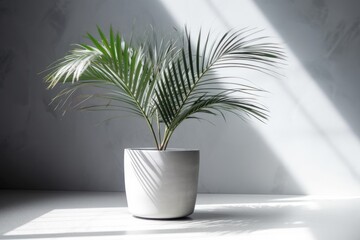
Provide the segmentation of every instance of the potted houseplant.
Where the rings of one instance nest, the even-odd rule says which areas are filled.
[[[208,115],[219,115],[225,118],[225,112],[231,112],[241,117],[253,117],[262,121],[267,118],[267,110],[255,101],[256,93],[259,89],[242,82],[239,76],[230,76],[221,70],[230,69],[247,69],[273,74],[275,68],[284,58],[282,51],[276,44],[266,43],[262,37],[256,37],[257,33],[247,29],[226,32],[216,40],[212,40],[212,35],[199,32],[194,39],[186,28],[174,38],[164,37],[157,41],[154,33],[139,44],[126,40],[111,28],[108,36],[98,27],[99,39],[87,33],[90,44],[80,44],[49,68],[49,72],[45,79],[50,89],[61,83],[66,85],[53,100],[59,100],[62,106],[78,89],[89,88],[96,88],[101,90],[86,96],[76,108],[95,110],[115,110],[124,111],[144,119],[154,140],[154,148],[146,149],[125,149],[124,154],[126,194],[130,211],[135,216],[147,218],[175,218],[187,216],[193,212],[196,198],[199,164],[199,150],[173,149],[167,148],[172,135],[181,123],[189,119],[202,119]]]

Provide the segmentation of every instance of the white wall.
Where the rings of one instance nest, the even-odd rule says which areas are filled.
[[[273,41],[282,43],[288,56],[288,65],[282,71],[284,78],[277,79],[249,72],[243,73],[256,84],[270,92],[262,97],[261,101],[269,107],[272,116],[266,125],[252,121],[245,123],[232,116],[225,124],[221,119],[215,120],[216,127],[206,123],[186,122],[179,129],[170,145],[174,147],[195,147],[201,150],[200,192],[244,193],[317,194],[359,194],[360,154],[360,108],[359,56],[360,37],[358,5],[357,1],[254,1],[222,0],[102,1],[81,1],[36,1],[16,5],[16,1],[5,1],[0,19],[3,31],[13,29],[6,35],[1,31],[2,41],[0,77],[0,108],[7,113],[1,120],[0,149],[0,188],[72,189],[95,190],[123,190],[122,161],[122,151],[123,147],[148,146],[152,143],[145,126],[140,120],[126,119],[94,127],[107,114],[70,113],[63,117],[47,108],[51,93],[45,91],[37,73],[66,52],[70,43],[79,42],[86,31],[94,32],[95,25],[107,26],[111,23],[123,32],[129,33],[134,25],[140,32],[149,23],[161,29],[169,29],[173,26],[181,27],[185,24],[195,31],[201,28],[221,32],[232,28],[253,27],[264,29],[263,34],[271,36]]]

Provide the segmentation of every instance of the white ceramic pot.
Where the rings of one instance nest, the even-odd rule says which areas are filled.
[[[143,218],[162,219],[178,218],[187,216],[193,213],[196,201],[199,167],[199,150],[169,149],[165,151],[161,151],[149,149],[124,149],[124,156],[125,186],[129,212],[135,216]]]

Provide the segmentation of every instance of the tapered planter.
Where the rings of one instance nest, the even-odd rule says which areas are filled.
[[[185,217],[193,213],[196,201],[199,167],[199,150],[169,149],[165,151],[161,151],[149,149],[125,149],[124,154],[125,186],[128,205],[130,213],[137,217],[157,219],[165,219]]]

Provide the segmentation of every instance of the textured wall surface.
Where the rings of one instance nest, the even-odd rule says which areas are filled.
[[[256,74],[247,75],[254,83],[272,92],[261,99],[271,110],[271,118],[268,124],[245,123],[231,116],[225,124],[221,119],[215,121],[216,127],[206,123],[185,122],[174,136],[171,146],[197,148],[201,150],[200,192],[244,193],[317,194],[360,194],[360,110],[359,106],[360,98],[360,15],[358,11],[360,4],[356,1],[317,0],[297,1],[276,0],[272,1],[200,0],[196,1],[184,0],[121,0],[33,1],[1,0],[0,5],[0,183],[1,188],[123,191],[123,147],[151,146],[152,141],[143,121],[129,118],[98,124],[110,115],[103,113],[70,112],[63,116],[49,105],[53,93],[45,89],[40,72],[70,49],[70,44],[81,42],[86,32],[94,33],[97,25],[106,27],[112,24],[114,28],[128,35],[134,27],[140,33],[149,23],[163,31],[186,24],[195,30],[201,27],[220,31],[248,26],[260,28],[275,41],[283,44],[289,60],[282,79],[273,79]]]
[[[0,188],[41,189],[117,190],[123,190],[123,147],[146,145],[146,142],[152,143],[142,122],[131,119],[112,122],[108,125],[99,123],[110,116],[103,115],[72,112],[63,117],[61,112],[53,110],[54,106],[48,106],[54,93],[46,90],[42,78],[45,74],[39,74],[50,64],[70,50],[71,44],[83,41],[86,32],[96,33],[96,25],[107,27],[111,24],[119,31],[130,34],[134,25],[139,32],[150,24],[161,27],[165,24],[173,25],[160,4],[156,1],[56,1],[38,0],[32,1],[11,0],[0,2],[0,36],[0,107],[1,111],[0,126]],[[124,132],[132,125],[135,132]]]

